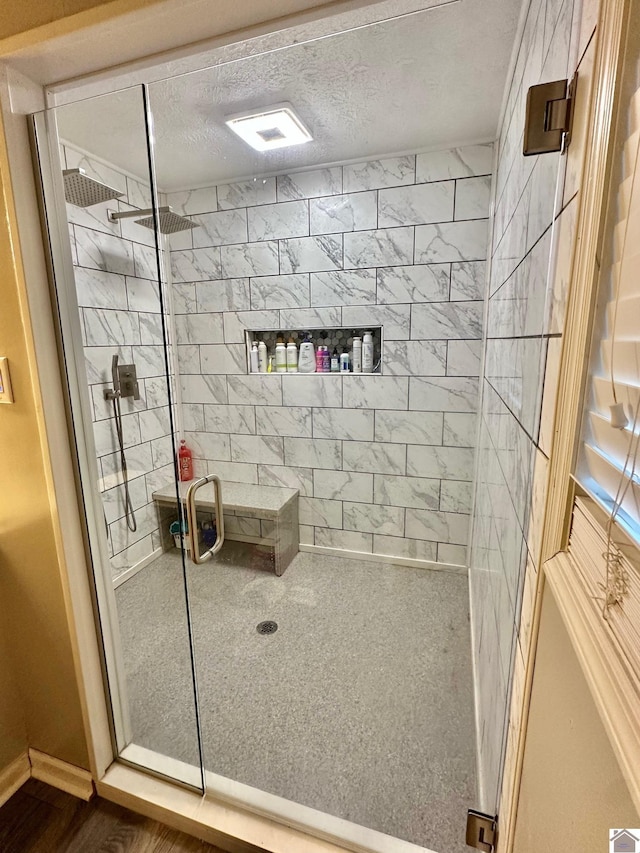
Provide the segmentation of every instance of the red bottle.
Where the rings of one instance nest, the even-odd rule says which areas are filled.
[[[193,463],[192,452],[186,445],[185,440],[181,440],[178,456],[179,458],[179,475],[180,481],[188,481],[193,479]]]

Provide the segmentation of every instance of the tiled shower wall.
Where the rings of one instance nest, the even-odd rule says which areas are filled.
[[[195,454],[197,473],[217,473],[225,480],[300,488],[301,542],[318,546],[465,565],[476,432],[479,361],[493,146],[484,145],[325,168],[167,195],[174,210],[192,218],[200,227],[171,238],[171,258],[185,436]],[[243,331],[364,326],[383,325],[382,376],[248,375]]]
[[[90,175],[123,192],[121,199],[84,208],[68,204],[67,208],[77,296],[78,300],[98,466],[99,485],[108,533],[109,554],[114,578],[153,553],[160,543],[155,508],[151,500],[153,490],[170,482],[173,475],[173,447],[170,430],[160,307],[157,285],[157,265],[153,232],[125,219],[112,224],[108,218],[108,209],[130,210],[150,206],[149,189],[141,183],[65,144],[62,149],[63,164],[68,168],[82,167]],[[126,399],[121,401],[123,434],[130,480],[130,492],[137,523],[136,532],[129,531],[125,519],[121,467],[111,402],[104,401],[104,389],[112,387],[111,370],[112,355],[118,353],[121,363],[135,363],[140,387],[140,400]]]
[[[470,554],[470,581],[483,805],[485,812],[496,813],[507,728],[509,687],[513,677],[513,706],[520,710],[526,658],[528,653],[539,547],[540,519],[546,488],[546,475],[563,320],[564,300],[575,220],[577,180],[566,157],[553,153],[524,158],[522,154],[525,102],[530,85],[572,76],[581,40],[579,0],[557,0],[530,0],[509,92],[498,143],[495,207],[492,238],[485,367],[481,388],[482,396],[478,474]],[[509,738],[511,751],[518,739]]]

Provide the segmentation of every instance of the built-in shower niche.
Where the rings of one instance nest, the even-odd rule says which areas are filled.
[[[337,350],[338,356],[345,351],[349,353],[350,363],[350,373],[352,370],[353,338],[358,337],[363,340],[365,333],[371,333],[373,342],[373,369],[368,373],[380,375],[382,371],[383,326],[368,326],[366,327],[326,327],[298,329],[293,330],[289,329],[249,330],[245,332],[247,355],[247,372],[251,372],[251,351],[253,343],[264,341],[267,348],[267,355],[272,358],[272,373],[276,373],[275,349],[278,338],[282,337],[286,345],[291,340],[296,344],[299,354],[300,346],[308,336],[314,345],[316,353],[320,345],[328,347],[330,356]]]

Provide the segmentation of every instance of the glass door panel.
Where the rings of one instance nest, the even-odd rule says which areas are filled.
[[[70,395],[80,477],[100,613],[117,751],[124,759],[198,787],[202,785],[199,737],[185,580],[181,514],[177,498],[176,439],[178,435],[174,346],[167,272],[168,255],[149,162],[149,136],[143,88],[137,88],[65,106],[34,117],[61,330],[62,347]],[[177,561],[167,560],[168,551]]]

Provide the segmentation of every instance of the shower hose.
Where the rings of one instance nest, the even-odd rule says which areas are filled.
[[[120,458],[120,464],[123,480],[125,500],[125,513],[127,525],[130,531],[134,532],[138,529],[130,494],[128,472],[123,436],[122,421],[119,394],[114,394],[113,399],[114,417],[119,448]]]

